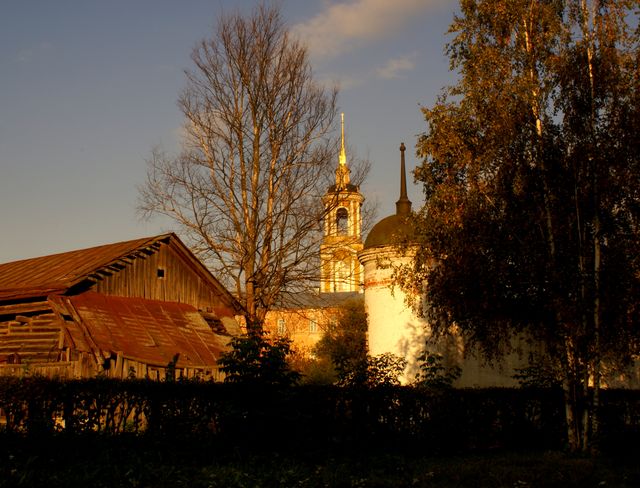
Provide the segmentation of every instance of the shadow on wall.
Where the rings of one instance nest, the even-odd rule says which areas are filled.
[[[442,357],[442,366],[447,370],[460,367],[461,375],[454,383],[455,387],[463,388],[470,387],[476,388],[493,387],[515,387],[520,384],[514,377],[517,371],[528,366],[530,357],[539,352],[531,342],[521,337],[515,338],[509,352],[500,359],[489,363],[481,355],[479,351],[467,344],[461,335],[455,333],[437,337],[433,336],[427,323],[415,317],[405,324],[405,334],[397,342],[396,349],[400,355],[406,359],[407,363],[404,374],[401,379],[402,384],[409,384],[414,382],[421,369],[420,356],[429,355],[438,355]]]

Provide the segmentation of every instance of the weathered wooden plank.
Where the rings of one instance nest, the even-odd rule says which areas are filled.
[[[52,319],[44,320],[36,319],[32,321],[31,322],[32,327],[36,328],[41,327],[48,327],[55,326],[60,327],[60,323],[61,322],[56,319]]]
[[[21,355],[35,352],[50,351],[57,350],[57,343],[53,344],[45,342],[18,342],[20,343],[6,344],[0,344],[0,354],[4,354],[17,353]]]
[[[39,314],[32,317],[32,322],[49,321],[56,321],[57,319],[55,313],[47,313],[43,314]]]
[[[22,364],[30,365],[35,362],[47,363],[58,363],[58,356],[57,351],[53,351],[49,352],[45,351],[36,351],[27,355],[21,355],[22,360]]]
[[[17,337],[46,337],[44,336],[56,337],[60,331],[60,329],[43,330],[41,329],[30,330],[26,328],[17,328],[12,330],[5,335],[6,339],[9,339]]]
[[[35,374],[50,378],[57,377],[61,377],[65,378],[72,377],[73,370],[75,363],[59,362],[52,363],[45,361],[39,361],[26,364],[12,365],[0,365],[0,376],[12,376],[21,377],[27,374]]]
[[[23,313],[36,312],[50,310],[52,309],[47,301],[39,301],[37,302],[20,303],[5,305],[0,305],[0,315],[23,314]]]
[[[61,327],[53,325],[51,326],[47,326],[33,327],[32,329],[33,333],[41,333],[56,334],[60,332],[61,331]]]
[[[26,324],[18,322],[9,322],[8,325],[9,325],[8,332],[9,334],[15,331],[15,332],[19,332],[28,331],[30,327]]]
[[[123,352],[118,350],[116,358],[115,371],[115,375],[118,377],[122,377],[123,363],[124,361]]]
[[[46,336],[28,336],[30,337],[22,336],[13,337],[11,336],[5,336],[0,343],[0,348],[5,347],[9,347],[22,344],[26,346],[34,344],[47,344],[51,347],[57,347],[59,340],[58,335],[48,335]]]

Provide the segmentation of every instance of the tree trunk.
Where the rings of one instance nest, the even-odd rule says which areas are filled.
[[[576,411],[575,393],[573,390],[573,385],[569,378],[565,377],[562,384],[563,388],[565,408],[565,416],[567,428],[567,439],[568,447],[571,452],[577,452],[579,449],[580,439],[580,435],[576,418],[577,416]]]

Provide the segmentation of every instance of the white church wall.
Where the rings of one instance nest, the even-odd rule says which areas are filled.
[[[517,382],[513,377],[516,370],[527,366],[531,346],[524,340],[516,341],[511,353],[504,356],[499,362],[487,364],[476,351],[466,349],[461,336],[442,338],[436,341],[430,340],[431,334],[429,324],[417,315],[407,303],[405,293],[398,287],[393,285],[393,268],[390,264],[397,266],[409,264],[412,258],[410,251],[404,254],[389,246],[385,248],[370,249],[360,252],[359,257],[364,267],[364,297],[368,323],[368,340],[369,354],[373,356],[389,353],[402,357],[408,362],[405,371],[400,379],[402,384],[412,383],[419,368],[418,357],[427,349],[432,353],[442,354],[444,367],[460,366],[462,373],[453,386],[460,387],[517,387]]]
[[[386,353],[391,353],[407,360],[407,366],[401,380],[403,384],[410,383],[414,379],[418,369],[417,357],[423,352],[428,334],[424,321],[418,318],[405,303],[405,293],[397,287],[392,287],[392,279],[393,269],[387,266],[392,258],[395,264],[408,264],[411,258],[407,256],[401,256],[394,252],[381,253],[377,250],[363,251],[359,256],[364,266],[364,291],[365,308],[368,318],[368,341],[369,353],[374,356]]]

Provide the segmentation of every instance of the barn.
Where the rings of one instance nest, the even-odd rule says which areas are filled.
[[[102,375],[107,377],[164,379],[167,374],[191,378],[220,379],[217,360],[226,349],[231,337],[241,332],[235,317],[241,312],[240,304],[173,233],[7,263],[0,265],[0,375],[38,374],[49,377],[84,378]]]

